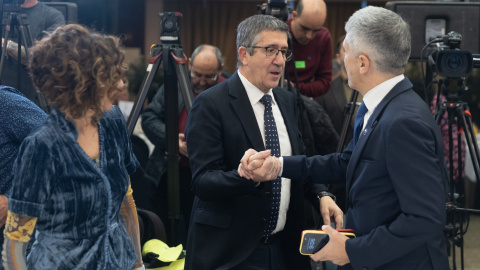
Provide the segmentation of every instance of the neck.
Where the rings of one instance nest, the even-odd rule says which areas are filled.
[[[22,8],[29,8],[35,6],[37,3],[38,5],[38,0],[25,0],[24,4],[21,5]]]

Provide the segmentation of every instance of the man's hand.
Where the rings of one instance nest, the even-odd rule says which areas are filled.
[[[0,195],[0,227],[1,227],[5,224],[7,216],[8,208],[8,198],[4,195]]]
[[[186,142],[184,133],[179,133],[179,150],[180,154],[184,155],[184,156],[188,157],[187,144]]]
[[[321,250],[314,254],[310,256],[312,260],[317,261],[332,261],[332,263],[342,266],[350,262],[348,256],[346,252],[345,243],[348,238],[332,228],[332,227],[327,225],[323,225],[322,228],[329,236],[329,242]]]
[[[240,162],[238,170],[239,175],[248,179],[250,179],[256,182],[262,182],[276,179],[281,169],[281,164],[278,158],[270,156],[270,150],[258,152],[252,149],[248,149],[245,153]]]
[[[335,223],[335,229],[339,229],[343,228],[343,212],[338,206],[333,199],[329,196],[324,196],[319,199],[320,207],[320,212],[322,216],[324,223],[324,225],[330,225],[331,221],[332,216]]]

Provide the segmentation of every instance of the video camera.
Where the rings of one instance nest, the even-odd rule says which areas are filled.
[[[26,1],[24,0],[0,0],[0,12],[10,12],[19,13],[21,9],[21,5]]]
[[[471,51],[460,50],[460,44],[462,40],[462,35],[454,31],[452,31],[440,38],[435,39],[430,43],[437,43],[437,47],[428,57],[428,62],[434,72],[435,71],[438,75],[450,78],[461,78],[470,75],[474,67],[476,68],[480,67],[480,55],[472,55]]]
[[[182,17],[182,14],[179,12],[165,12],[161,13],[158,14],[161,18],[161,23],[162,27],[160,39],[161,40],[163,44],[180,44],[179,29],[177,18],[178,17]]]
[[[256,9],[260,10],[260,14],[269,15],[271,15],[283,21],[287,21],[289,14],[289,8],[287,5],[287,0],[268,0],[268,3],[263,3],[262,5],[258,5]]]

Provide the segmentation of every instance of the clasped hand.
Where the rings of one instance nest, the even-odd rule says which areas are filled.
[[[238,172],[240,176],[245,178],[250,179],[256,182],[263,182],[273,180],[277,178],[280,172],[281,168],[281,164],[280,160],[276,157],[270,155],[271,151],[269,150],[258,152],[252,149],[248,149],[245,153],[241,160],[238,168]]]

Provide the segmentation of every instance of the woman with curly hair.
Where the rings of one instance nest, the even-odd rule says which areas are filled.
[[[117,38],[93,32],[79,25],[68,25],[56,29],[52,34],[38,42],[32,51],[31,72],[34,84],[45,96],[52,108],[50,115],[44,124],[32,131],[22,144],[15,165],[15,176],[6,224],[3,256],[5,269],[144,269],[141,257],[137,217],[128,175],[138,167],[138,162],[133,154],[124,119],[118,107],[112,106],[112,102],[117,94],[124,86],[123,80],[125,71],[124,54]],[[36,238],[29,255],[25,258],[25,248],[35,228]]]

